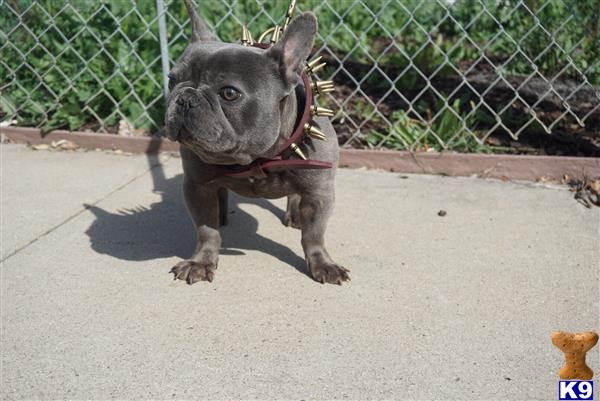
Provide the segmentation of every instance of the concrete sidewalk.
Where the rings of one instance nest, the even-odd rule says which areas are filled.
[[[567,190],[495,181],[344,170],[338,172],[336,209],[328,231],[328,249],[335,259],[351,269],[352,282],[339,286],[317,284],[306,275],[300,242],[300,232],[280,224],[286,200],[268,201],[233,197],[230,224],[222,230],[224,248],[214,282],[189,286],[167,274],[172,265],[191,254],[195,238],[180,195],[182,178],[179,158],[113,155],[101,152],[64,152],[34,151],[19,145],[2,145],[2,264],[1,274],[2,368],[1,399],[252,399],[382,399],[557,399],[557,374],[564,357],[550,342],[550,333],[557,329],[570,331],[599,330],[600,209],[585,209]],[[588,365],[600,375],[598,345],[588,355]]]

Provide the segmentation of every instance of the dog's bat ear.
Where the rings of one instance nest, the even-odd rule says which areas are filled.
[[[280,41],[269,49],[266,54],[270,57],[274,58],[279,64],[281,74],[286,79],[287,83],[294,87],[300,82],[300,76],[305,65],[306,61],[312,50],[314,40],[317,30],[317,21],[315,15],[310,12],[304,12],[299,16],[292,20]]]
[[[206,23],[199,16],[196,11],[192,0],[184,0],[185,5],[187,9],[189,17],[191,21],[192,25],[192,29],[191,42],[208,41],[215,41],[217,40],[216,36],[212,33]]]

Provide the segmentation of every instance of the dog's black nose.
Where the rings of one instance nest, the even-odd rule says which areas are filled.
[[[177,98],[176,103],[181,106],[188,108],[193,108],[199,106],[200,102],[199,95],[196,94],[194,89],[188,88]]]

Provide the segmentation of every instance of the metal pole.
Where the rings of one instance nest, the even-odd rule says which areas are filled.
[[[168,78],[168,74],[170,69],[169,62],[169,57],[167,40],[166,23],[166,8],[164,4],[163,0],[156,0],[156,4],[158,16],[159,37],[161,57],[163,77],[163,89],[164,93],[165,101],[167,101],[169,92]]]

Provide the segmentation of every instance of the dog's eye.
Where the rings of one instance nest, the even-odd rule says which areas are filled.
[[[232,87],[228,86],[221,89],[219,94],[222,98],[228,101],[232,101],[236,100],[241,97],[241,93],[236,89]]]

